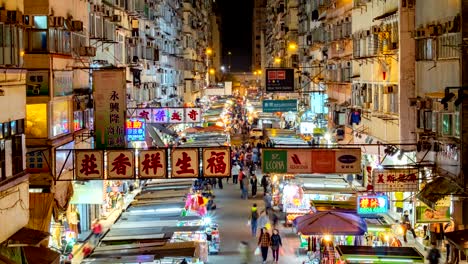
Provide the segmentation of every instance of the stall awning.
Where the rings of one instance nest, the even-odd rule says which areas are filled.
[[[35,246],[39,246],[39,244],[48,238],[50,234],[46,232],[41,231],[28,228],[24,227],[18,231],[9,238],[6,243],[8,247],[14,247]]]
[[[416,195],[416,197],[430,207],[434,209],[436,202],[449,195],[465,195],[465,193],[460,185],[453,180],[448,177],[439,176],[432,181],[426,184],[422,190]]]
[[[24,247],[24,252],[29,263],[53,264],[60,264],[60,255],[58,252],[42,247]]]
[[[458,249],[466,253],[468,249],[468,229],[464,229],[466,230],[460,230],[452,232],[449,232],[445,233],[445,238],[455,245]]]
[[[403,263],[407,261],[411,260],[411,263],[424,263],[424,256],[420,254],[417,250],[411,247],[381,247],[359,246],[340,246],[342,245],[336,247],[338,253],[340,254],[341,258],[347,261],[347,263]]]
[[[162,245],[155,245],[151,243],[145,244],[132,244],[113,246],[108,246],[100,247],[96,248],[90,258],[113,258],[127,256],[132,256],[145,254],[146,255],[153,255],[157,259],[168,257],[193,257],[195,253],[195,242],[182,242],[178,243],[166,243]]]

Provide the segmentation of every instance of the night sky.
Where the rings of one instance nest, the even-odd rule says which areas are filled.
[[[222,64],[228,66],[229,62],[228,55],[228,51],[231,51],[231,72],[241,71],[246,72],[250,71],[251,64],[252,42],[252,24],[253,0],[217,0],[216,3],[219,7],[219,13],[221,17],[221,42],[223,54],[222,59]]]

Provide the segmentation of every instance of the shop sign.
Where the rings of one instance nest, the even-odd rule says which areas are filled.
[[[146,125],[145,119],[143,118],[128,118],[126,122],[126,130],[127,140],[130,141],[145,141]]]
[[[121,148],[125,147],[125,121],[126,97],[126,88],[125,69],[119,69],[117,70],[99,70],[93,71],[93,89],[95,104],[95,118],[96,148],[98,149],[115,148]]]
[[[53,74],[53,84],[54,96],[67,96],[72,94],[73,92],[73,71],[54,71]]]
[[[127,109],[127,117],[133,117],[144,118],[146,121],[146,123],[167,123],[171,124],[176,123],[196,123],[201,122],[201,108],[140,108],[136,109]]]
[[[185,121],[188,122],[200,122],[201,120],[201,109],[199,108],[185,108]]]
[[[49,72],[47,71],[28,71],[26,75],[26,85],[27,89],[26,92],[27,96],[49,96]]]
[[[450,222],[450,207],[448,206],[435,206],[435,210],[432,209],[426,206],[417,206],[416,209],[416,222],[419,223],[429,223],[446,222]]]
[[[418,192],[418,171],[414,169],[402,169],[380,170],[374,169],[372,173],[373,181],[373,185],[374,191],[381,192]]]
[[[294,100],[263,100],[262,105],[262,111],[266,113],[283,112],[289,112],[289,111],[293,112],[297,112],[297,107],[298,103],[296,99],[292,99]]]
[[[295,88],[294,87],[294,69],[288,68],[271,68],[266,70],[266,92],[294,92]]]
[[[75,150],[75,168],[76,180],[104,179],[104,155],[103,151],[99,150]]]
[[[264,173],[335,173],[346,174],[361,173],[361,150],[358,148],[334,149],[263,149],[263,164],[262,168]]]
[[[129,179],[134,178],[134,151],[130,150],[111,150],[107,152],[107,179]]]
[[[184,109],[182,108],[170,108],[169,110],[168,108],[169,114],[169,123],[182,123],[185,121],[184,118]]]
[[[230,176],[231,171],[230,164],[230,152],[229,148],[204,148],[202,153],[203,175],[206,177],[221,177]]]
[[[176,149],[178,148],[172,150],[171,155],[171,178],[197,178],[199,175],[199,156],[197,148],[189,149],[191,148],[182,149],[184,148]]]
[[[151,112],[153,115],[151,119],[152,119],[154,123],[169,123],[169,114],[167,109],[165,108],[157,108],[153,109],[150,110],[152,110]]]
[[[357,213],[360,214],[380,214],[387,213],[388,211],[388,204],[389,206],[388,196],[382,195],[379,195],[375,196],[358,196],[357,205]]]
[[[167,158],[165,149],[157,149],[155,150],[141,150],[138,155],[139,164],[138,165],[139,178],[144,179],[167,178]]]
[[[338,173],[360,173],[361,171],[361,149],[338,149],[336,150],[335,151],[335,172]]]
[[[287,153],[287,172],[290,173],[308,173],[313,170],[312,169],[312,163],[310,162],[312,159],[312,152],[309,150],[297,149],[299,150],[288,150]]]
[[[47,164],[46,159],[48,158],[49,152],[48,150],[38,149],[28,149],[29,151],[26,155],[26,167],[28,172],[33,173],[49,172],[48,162]]]
[[[288,168],[287,163],[287,150],[265,149],[264,148],[262,155],[263,156],[262,167],[264,173],[287,173]]]

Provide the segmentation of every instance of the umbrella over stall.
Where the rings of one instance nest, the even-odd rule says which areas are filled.
[[[367,224],[362,218],[355,214],[342,212],[326,211],[324,212],[319,212],[298,217],[294,221],[297,231],[305,235],[322,235],[326,234],[333,235],[364,235],[367,231]]]

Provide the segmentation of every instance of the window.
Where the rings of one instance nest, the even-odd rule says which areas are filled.
[[[69,115],[70,107],[70,102],[68,101],[62,101],[60,102],[55,102],[52,107],[53,107],[52,118],[52,135],[53,137],[70,132],[70,119]]]
[[[13,175],[20,173],[24,170],[23,165],[23,136],[21,135],[17,135],[12,138],[12,169]]]
[[[8,138],[6,139],[10,138],[11,134],[10,122],[5,122],[7,123],[3,123],[3,132],[4,138]]]
[[[21,119],[17,120],[17,133],[19,134],[23,134],[25,130],[24,125],[24,119]]]
[[[379,43],[377,34],[371,34],[371,35],[367,37],[367,55],[370,56],[374,56],[378,54]]]
[[[418,110],[417,115],[418,113],[417,126],[418,128],[423,129],[426,131],[431,131],[432,129],[432,116],[433,112],[430,110]]]
[[[380,89],[380,85],[374,83],[372,91],[373,95],[373,110],[375,111],[379,111],[379,100],[380,96],[379,93]]]
[[[11,135],[13,136],[17,134],[17,121],[11,121],[10,124],[11,131]]]
[[[13,65],[18,66],[22,65],[22,57],[20,56],[20,52],[23,48],[23,29],[16,26],[12,24],[0,24],[0,65]]]
[[[6,178],[6,168],[5,147],[5,140],[0,140],[0,178],[1,180],[5,180]]]
[[[454,132],[453,136],[459,138],[460,138],[460,116],[459,112],[455,112],[457,113],[454,113],[453,119],[454,127]]]
[[[25,133],[28,137],[33,138],[48,138],[47,127],[47,104],[28,104],[26,107],[27,126],[25,129]]]
[[[435,40],[428,38],[424,38],[426,39],[420,39],[416,40],[416,60],[433,60],[436,58],[435,51]]]
[[[34,28],[39,29],[47,29],[48,23],[48,17],[46,16],[34,16]]]
[[[446,113],[442,113],[441,118],[441,134],[444,136],[452,136],[453,134],[453,114]]]

